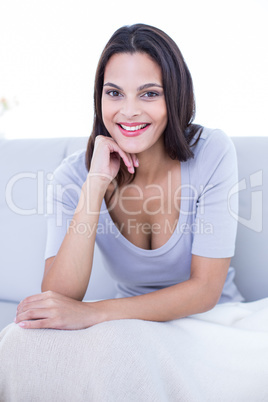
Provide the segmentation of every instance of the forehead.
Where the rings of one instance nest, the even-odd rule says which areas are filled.
[[[124,83],[143,84],[147,82],[153,82],[157,83],[162,84],[162,75],[160,66],[148,55],[145,53],[141,53],[137,52],[132,54],[128,53],[122,53],[113,55],[109,60],[106,66],[104,74],[104,84],[107,80],[110,82],[115,83],[119,85],[119,82]]]

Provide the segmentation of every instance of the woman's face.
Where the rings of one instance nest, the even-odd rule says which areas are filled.
[[[128,53],[122,53],[113,55],[108,62],[105,69],[103,90],[102,97],[102,115],[105,126],[112,137],[124,151],[131,153],[140,153],[150,148],[160,141],[164,144],[161,137],[167,124],[167,112],[162,80],[161,68],[145,53],[137,53],[132,54]]]

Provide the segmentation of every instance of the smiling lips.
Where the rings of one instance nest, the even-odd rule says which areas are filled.
[[[150,125],[151,124],[146,123],[142,123],[137,122],[133,123],[118,123],[118,126],[121,132],[124,136],[131,137],[137,136],[143,133]]]

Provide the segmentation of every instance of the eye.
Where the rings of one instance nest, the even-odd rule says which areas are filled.
[[[121,95],[118,91],[114,90],[109,90],[105,93],[112,97],[117,97]]]
[[[142,96],[146,97],[151,98],[159,96],[159,94],[157,92],[149,91],[142,95]]]

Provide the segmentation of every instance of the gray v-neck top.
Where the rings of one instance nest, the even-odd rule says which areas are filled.
[[[238,212],[238,194],[233,190],[238,180],[237,173],[237,164],[235,148],[230,138],[223,131],[204,128],[198,143],[192,149],[195,157],[181,163],[181,202],[179,220],[172,225],[164,228],[170,232],[169,240],[162,247],[152,250],[146,250],[134,245],[123,236],[112,220],[104,199],[102,203],[96,237],[96,242],[101,252],[103,259],[103,264],[117,283],[118,297],[127,297],[146,293],[182,282],[189,279],[190,275],[192,254],[213,258],[233,257],[234,253],[237,223],[234,217]],[[63,163],[54,171],[54,179],[49,187],[48,200],[47,227],[47,239],[45,259],[57,254],[77,205],[82,186],[86,179],[88,172],[85,165],[85,150],[81,150],[64,159]],[[244,300],[234,284],[234,268],[230,266],[221,297],[219,302],[236,301]],[[130,214],[128,225],[133,226],[136,222]]]

